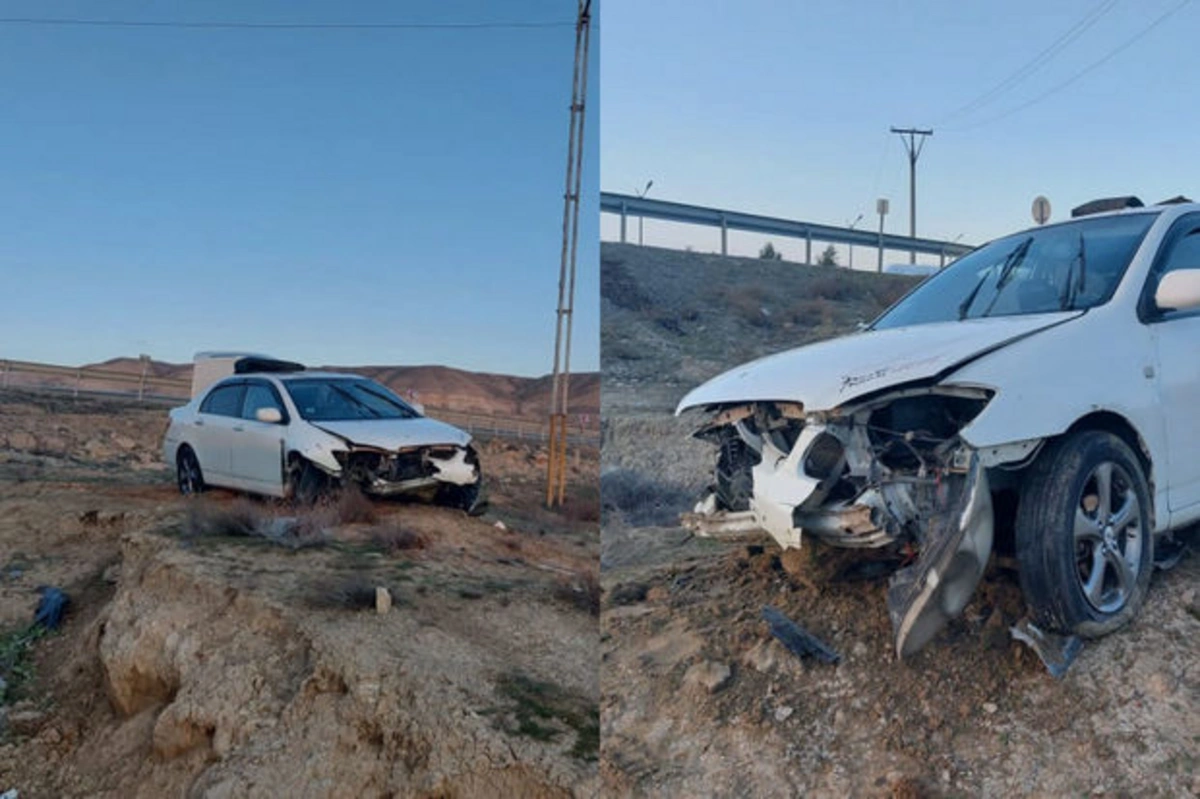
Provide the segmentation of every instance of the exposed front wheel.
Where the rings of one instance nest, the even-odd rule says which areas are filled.
[[[297,456],[292,461],[288,470],[288,495],[291,500],[299,505],[306,506],[315,504],[329,490],[329,477],[310,462]]]
[[[1128,446],[1115,435],[1100,431],[1083,431],[1070,435],[1045,451],[1030,470],[1020,499],[1016,522],[1016,543],[1022,589],[1037,624],[1054,631],[1096,638],[1123,626],[1137,614],[1146,595],[1153,565],[1153,538],[1149,490],[1140,462]]]
[[[715,471],[715,493],[719,509],[733,511],[749,511],[753,488],[753,480],[752,469],[758,459],[757,455],[741,438],[736,432],[726,430],[719,443],[720,449]]]
[[[181,494],[185,496],[191,496],[201,493],[205,487],[200,465],[193,450],[188,446],[184,445],[180,450],[177,456],[177,485]]]

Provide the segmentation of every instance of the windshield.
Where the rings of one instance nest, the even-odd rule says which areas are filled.
[[[1141,213],[1087,219],[1033,230],[996,240],[972,251],[916,288],[878,319],[871,329],[884,329],[920,324],[995,316],[1033,314],[1094,307],[1109,301],[1137,248],[1157,214]]]
[[[368,419],[399,419],[416,418],[420,415],[402,400],[386,388],[368,379],[342,378],[299,378],[285,380],[284,383],[301,417],[309,421],[342,421]]]

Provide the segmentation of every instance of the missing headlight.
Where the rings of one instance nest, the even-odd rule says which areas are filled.
[[[843,444],[833,435],[823,432],[816,437],[809,446],[804,456],[803,469],[808,476],[821,480],[834,476],[835,472],[843,462],[844,452]]]

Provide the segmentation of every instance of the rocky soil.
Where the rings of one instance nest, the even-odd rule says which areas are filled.
[[[871,293],[855,295],[862,310],[832,308],[780,324],[701,320],[721,315],[713,296],[750,289],[798,303],[815,269],[738,260],[604,244],[602,287],[619,286],[620,314],[609,314],[615,298],[604,296],[602,577],[607,597],[601,619],[602,774],[606,790],[615,795],[656,796],[1063,796],[1200,796],[1200,558],[1193,553],[1171,572],[1157,574],[1138,620],[1110,637],[1088,643],[1063,680],[1052,679],[1032,651],[1012,639],[1008,630],[1025,612],[1015,573],[993,564],[967,611],[911,662],[897,663],[885,607],[886,575],[871,572],[814,543],[784,554],[766,539],[734,544],[693,537],[674,522],[709,480],[714,451],[687,437],[693,420],[672,418],[671,411],[686,390],[710,375],[750,358],[853,327],[853,318],[872,309]],[[761,614],[765,605],[777,608],[842,654],[837,666],[796,658],[771,636]],[[628,296],[656,298],[652,304],[630,309]],[[612,340],[628,342],[628,350],[606,346]],[[1191,531],[1192,549],[1200,551],[1200,536]],[[846,280],[877,279],[874,275],[846,275]]]
[[[0,792],[16,787],[22,796],[587,796],[599,793],[596,600],[596,452],[574,454],[567,513],[541,508],[543,454],[524,446],[488,441],[481,455],[491,481],[492,508],[481,518],[418,503],[374,502],[351,517],[333,507],[309,511],[323,545],[294,548],[196,523],[242,513],[266,519],[296,516],[294,509],[214,491],[195,504],[178,499],[165,468],[154,463],[163,411],[0,394],[0,656],[32,617],[39,584],[59,585],[72,599],[64,628],[35,641],[0,702]],[[375,588],[388,588],[392,609],[382,615],[375,610]]]

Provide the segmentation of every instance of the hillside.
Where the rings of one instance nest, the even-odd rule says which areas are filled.
[[[313,368],[352,372],[377,380],[402,396],[416,395],[422,403],[432,408],[515,417],[540,418],[548,414],[551,399],[552,377],[531,378],[470,371],[435,365],[409,366],[382,366],[378,365],[344,366],[321,365]],[[598,415],[600,374],[593,372],[572,374],[570,411],[574,414]],[[151,361],[148,375],[190,381],[193,365]],[[120,357],[84,367],[141,375],[143,366],[137,358]],[[102,381],[93,381],[99,388]]]
[[[602,364],[605,408],[628,403],[638,407],[663,407],[673,404],[687,389],[728,368],[760,356],[854,330],[859,321],[869,321],[918,282],[919,278],[749,258],[740,258],[604,242],[601,249]]]

